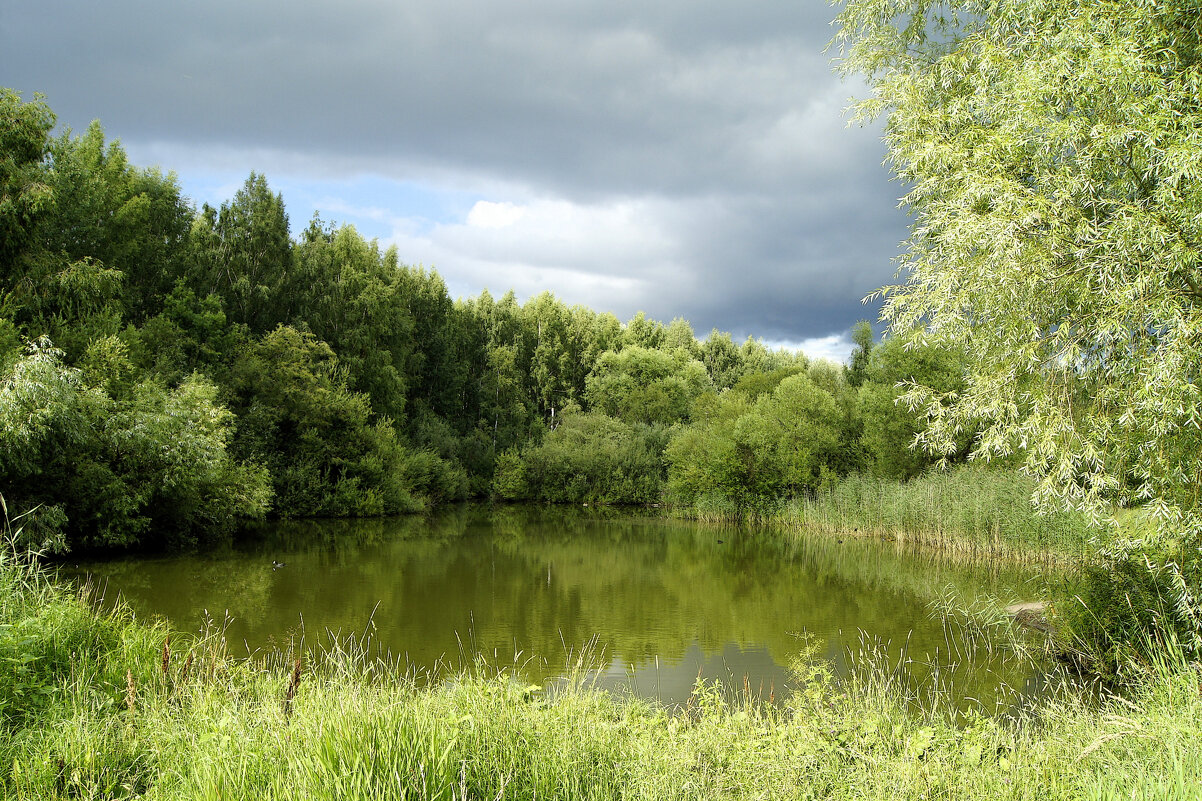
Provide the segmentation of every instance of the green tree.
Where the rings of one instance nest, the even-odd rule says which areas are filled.
[[[916,476],[939,458],[916,444],[926,427],[925,415],[900,400],[907,387],[920,385],[944,396],[960,391],[964,385],[964,363],[962,358],[948,350],[933,345],[911,346],[901,336],[890,336],[873,349],[858,396],[859,412],[863,425],[862,442],[870,469],[875,475],[899,479],[908,479]],[[960,433],[957,451],[946,455],[949,459],[964,460],[973,444],[972,430]]]
[[[71,198],[59,195],[72,184],[50,168],[50,155],[63,149],[67,136],[53,147],[47,133],[55,118],[39,99],[24,105],[16,93],[0,89],[0,234],[0,313],[7,319],[1,339],[10,347],[17,332],[28,341],[50,335],[71,361],[79,358],[91,338],[112,335],[119,330],[123,313],[121,300],[123,273],[104,264],[86,249],[61,247],[62,231],[81,226],[68,223],[71,218]],[[105,223],[89,222],[90,230]]]
[[[463,410],[464,386],[473,379],[468,370],[470,362],[466,357],[460,322],[444,281],[436,272],[418,267],[401,266],[399,270],[398,297],[412,321],[412,344],[409,350],[409,364],[405,376],[412,402],[445,419],[456,419]]]
[[[106,355],[94,347],[86,370],[64,366],[61,352],[44,339],[34,343],[0,382],[0,436],[7,446],[0,460],[0,478],[12,514],[33,510],[32,524],[26,531],[36,545],[54,553],[78,546],[109,548],[186,542],[229,530],[239,518],[264,514],[271,493],[265,472],[234,462],[227,450],[233,422],[232,414],[216,402],[216,386],[195,375],[171,390],[152,380],[135,383],[111,379],[132,373],[116,340],[110,340]]]
[[[785,378],[805,372],[804,367],[789,367],[766,372],[752,372],[746,374],[738,380],[732,389],[735,392],[745,394],[749,399],[754,400],[763,395],[772,392]]]
[[[666,332],[662,323],[647,318],[644,312],[638,311],[625,326],[623,331],[622,342],[623,347],[630,346],[636,346],[651,349],[658,349],[664,346]]]
[[[200,372],[221,386],[228,384],[229,372],[234,360],[252,338],[245,326],[231,324],[225,314],[222,300],[215,294],[199,299],[191,289],[180,281],[163,301],[162,311],[145,322],[140,328],[123,330],[122,337],[130,349],[130,358],[139,368],[157,376],[168,385],[176,385],[193,372]]]
[[[44,161],[49,151],[49,134],[55,123],[55,116],[39,96],[31,102],[22,102],[20,94],[10,89],[0,88],[0,267],[6,275],[10,274],[16,257],[27,247],[33,235],[34,224],[49,207],[53,195],[44,175]]]
[[[565,355],[566,382],[570,388],[571,398],[579,403],[583,401],[587,377],[592,371],[600,354],[615,347],[621,337],[621,326],[616,317],[609,313],[601,314],[577,304],[570,309],[571,317],[568,334],[568,351]]]
[[[273,481],[276,513],[286,516],[365,516],[412,511],[423,506],[420,489],[412,484],[406,470],[406,454],[388,420],[373,421],[368,396],[348,389],[346,372],[329,346],[311,334],[281,325],[239,357],[231,377],[239,423],[232,447],[240,458],[266,465]]]
[[[130,164],[119,142],[106,143],[102,127],[94,121],[81,137],[66,133],[51,143],[47,178],[54,194],[53,210],[43,218],[39,231],[40,244],[49,252],[72,262],[88,259],[122,273],[121,306],[126,320],[137,324],[161,310],[163,299],[185,270],[187,237],[194,216],[173,175],[163,175],[157,170],[142,170]]]
[[[571,323],[571,313],[551,292],[544,292],[529,300],[522,309],[527,339],[532,346],[529,365],[530,389],[534,407],[545,420],[553,424],[556,410],[561,409],[576,398],[571,378],[575,364],[572,359],[569,343]]]
[[[700,344],[697,340],[693,329],[687,320],[678,317],[673,319],[665,330],[663,347],[668,350],[682,349],[688,353],[691,358],[697,359],[701,356]]]
[[[673,501],[689,506],[711,508],[737,517],[766,515],[785,499],[819,488],[833,479],[840,442],[840,411],[833,396],[801,373],[782,379],[772,391],[752,403],[741,393],[731,392],[699,402],[693,413],[697,422],[676,432],[669,443],[664,457],[668,465],[668,490]]]
[[[784,379],[771,395],[756,402],[759,413],[770,421],[775,432],[771,447],[775,452],[780,474],[780,494],[792,497],[816,489],[830,480],[839,467],[838,449],[842,440],[841,433],[842,416],[836,398],[801,374]]]
[[[852,387],[858,387],[864,382],[874,347],[874,334],[870,323],[862,320],[856,323],[852,330],[852,339],[854,346],[851,355],[850,363],[847,367],[846,374],[848,382]]]
[[[365,240],[351,225],[334,228],[314,219],[294,249],[293,270],[285,278],[282,290],[288,299],[290,325],[306,328],[330,345],[347,371],[350,388],[368,394],[373,412],[396,421],[404,420],[407,392],[406,371],[411,367],[414,322],[395,249],[381,253],[376,243]]]
[[[772,368],[768,367],[773,359],[769,352],[762,342],[749,335],[740,348],[740,356],[742,364],[742,375],[747,375],[759,372],[770,372]]]
[[[1040,478],[1036,499],[1047,506],[1065,503],[1100,514],[1110,501],[1153,504],[1162,542],[1155,554],[1130,558],[1154,566],[1141,574],[1164,590],[1164,615],[1188,650],[1202,653],[1202,607],[1188,578],[1202,538],[1202,433],[1202,151],[1202,30],[1195,1],[1071,0],[930,3],[925,0],[849,0],[839,17],[842,69],[865,76],[873,93],[859,108],[863,117],[885,116],[890,163],[908,192],[904,200],[914,219],[899,286],[885,290],[883,316],[895,331],[966,354],[969,368],[964,389],[954,394],[913,385],[904,400],[927,414],[928,427],[919,440],[938,454],[955,451],[960,431],[980,428],[974,454],[985,459],[1019,453],[1026,470]]]
[[[1202,108],[1198,74],[1202,49],[1196,3],[1182,0],[1161,3],[1067,0],[931,3],[921,0],[851,0],[839,17],[844,70],[866,75],[874,95],[859,106],[862,115],[885,115],[890,163],[909,191],[904,200],[916,218],[901,271],[906,282],[885,291],[884,318],[899,332],[919,331],[915,343],[935,342],[967,353],[971,367],[965,391],[953,400],[916,388],[910,400],[935,405],[924,443],[940,452],[956,449],[956,430],[982,424],[977,452],[985,457],[1024,451],[1026,468],[1042,478],[1040,499],[1062,499],[1095,510],[1109,498],[1159,501],[1172,529],[1202,532],[1193,477],[1198,471],[1197,425],[1202,391],[1195,380],[1202,367],[1202,149],[1197,144]]]
[[[663,476],[663,450],[666,440],[663,428],[622,422],[599,412],[582,413],[576,405],[568,405],[554,430],[548,432],[541,443],[509,451],[500,457],[493,485],[494,494],[508,500],[541,500],[555,502],[647,503],[659,501]]]
[[[206,205],[195,219],[189,236],[192,264],[190,270],[192,286],[200,297],[215,293],[223,298],[226,312],[233,322],[246,324],[257,336],[292,318],[291,300],[283,290],[292,264],[292,244],[289,232],[289,223],[282,196],[271,192],[264,176],[252,172],[231,201],[223,204],[219,211]]]
[[[493,457],[521,443],[542,427],[526,390],[528,361],[523,361],[524,331],[522,311],[512,291],[508,292],[497,302],[485,291],[467,305],[467,314],[481,333],[481,345],[474,362],[478,402],[476,424],[476,438],[487,445],[487,458],[479,462],[485,473],[490,472]]]
[[[594,369],[587,380],[586,396],[591,408],[627,422],[670,425],[687,419],[694,399],[713,388],[703,364],[689,357],[685,350],[676,350],[670,353],[629,345],[619,352],[608,351],[598,358]]]
[[[742,354],[738,346],[734,344],[730,334],[713,329],[701,346],[701,361],[706,368],[715,386],[719,389],[731,388],[743,374],[744,368]]]

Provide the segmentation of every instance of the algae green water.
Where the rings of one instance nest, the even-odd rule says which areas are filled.
[[[889,664],[891,677],[916,696],[935,689],[991,711],[1002,711],[1038,687],[1041,677],[1028,665],[981,648],[965,649],[954,628],[932,611],[931,601],[944,594],[968,605],[981,595],[1018,601],[1040,597],[1045,576],[1019,568],[951,564],[928,552],[905,552],[887,543],[816,536],[793,541],[773,531],[714,527],[641,515],[559,507],[546,508],[465,506],[424,518],[354,521],[285,521],[260,526],[227,547],[202,553],[70,563],[62,568],[63,578],[92,581],[110,602],[118,593],[142,616],[165,616],[177,629],[194,630],[211,622],[224,627],[233,653],[254,653],[297,643],[319,645],[334,636],[368,635],[372,645],[415,671],[437,673],[483,660],[535,683],[555,682],[584,652],[603,686],[684,704],[699,677],[770,700],[789,693],[789,662],[806,649],[829,660],[837,673],[852,670],[866,647]]]

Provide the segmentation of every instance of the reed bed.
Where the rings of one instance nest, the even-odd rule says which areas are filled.
[[[987,559],[1004,558],[1032,562],[1072,562],[1097,552],[1100,537],[1112,538],[1113,534],[1090,528],[1085,516],[1072,511],[1040,513],[1032,506],[1033,481],[1014,470],[963,464],[946,471],[931,471],[908,482],[857,474],[843,477],[834,485],[806,496],[785,499],[763,506],[750,519],[759,524],[790,529],[796,534],[816,532],[873,537],[936,548],[953,556]],[[731,525],[748,521],[748,512],[722,496],[702,496],[691,505],[670,507],[670,513],[677,517],[717,525]]]
[[[1031,506],[1032,482],[1015,471],[964,466],[943,472],[931,472],[907,482],[851,475],[830,489],[784,504],[776,520],[795,529],[823,530],[871,535],[989,558],[1016,558],[1028,561],[1072,561],[1097,551],[1096,531],[1091,531],[1084,516],[1067,510],[1042,515]]]
[[[193,638],[134,620],[126,610],[100,611],[88,600],[53,586],[39,569],[6,556],[0,563],[0,792],[5,799],[259,799],[627,799],[944,798],[967,799],[1196,798],[1202,790],[1202,711],[1197,665],[1163,660],[1123,697],[1091,703],[1070,692],[1057,693],[1013,722],[972,713],[957,720],[934,694],[919,711],[893,678],[892,666],[866,657],[851,679],[836,681],[820,659],[799,655],[791,699],[783,706],[764,705],[701,683],[683,710],[601,693],[581,679],[548,693],[501,669],[467,670],[426,686],[352,642],[317,654],[276,653],[253,659],[232,659],[219,627]]]

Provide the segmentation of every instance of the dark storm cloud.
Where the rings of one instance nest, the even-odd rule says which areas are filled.
[[[752,334],[770,339],[787,339],[846,331],[857,319],[876,319],[878,306],[864,306],[860,299],[888,281],[892,274],[889,259],[897,253],[897,242],[905,231],[898,225],[881,225],[895,216],[890,201],[864,203],[868,199],[820,192],[808,197],[761,199],[724,208],[727,219],[713,222],[707,234],[694,240],[698,274],[705,277],[687,297],[688,318],[702,325],[704,320],[741,335]]]
[[[858,299],[887,280],[905,221],[892,205],[897,190],[886,181],[877,134],[844,128],[840,110],[851,89],[838,86],[823,52],[832,11],[824,2],[637,2],[571,3],[555,1],[290,3],[10,2],[0,4],[0,60],[5,82],[26,93],[43,91],[63,122],[78,128],[97,117],[132,150],[259,153],[262,159],[322,176],[355,170],[411,179],[511,187],[526,198],[561,198],[583,208],[644,200],[655,216],[645,224],[673,241],[655,264],[616,266],[603,260],[561,266],[580,274],[626,269],[642,274],[639,292],[611,298],[568,297],[597,307],[636,305],[659,317],[687,316],[704,325],[794,340],[844,330],[865,313]],[[441,271],[454,273],[457,256],[449,238],[440,245]]]

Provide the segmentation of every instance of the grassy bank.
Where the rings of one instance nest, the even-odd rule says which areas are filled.
[[[1159,665],[1129,697],[1091,708],[1067,695],[1042,707],[1017,726],[978,717],[956,726],[937,708],[915,715],[882,670],[865,670],[858,681],[836,683],[817,661],[798,663],[798,693],[781,709],[728,703],[714,690],[700,687],[686,709],[673,712],[643,701],[617,699],[576,685],[549,696],[503,674],[466,674],[429,688],[343,650],[305,658],[298,673],[291,655],[278,654],[257,662],[231,660],[218,633],[190,639],[130,619],[127,613],[98,614],[84,601],[48,584],[44,573],[4,556],[0,573],[0,795],[9,799],[114,798],[578,799],[583,798],[943,798],[968,799],[1193,798],[1202,786],[1202,708],[1195,666]]]

